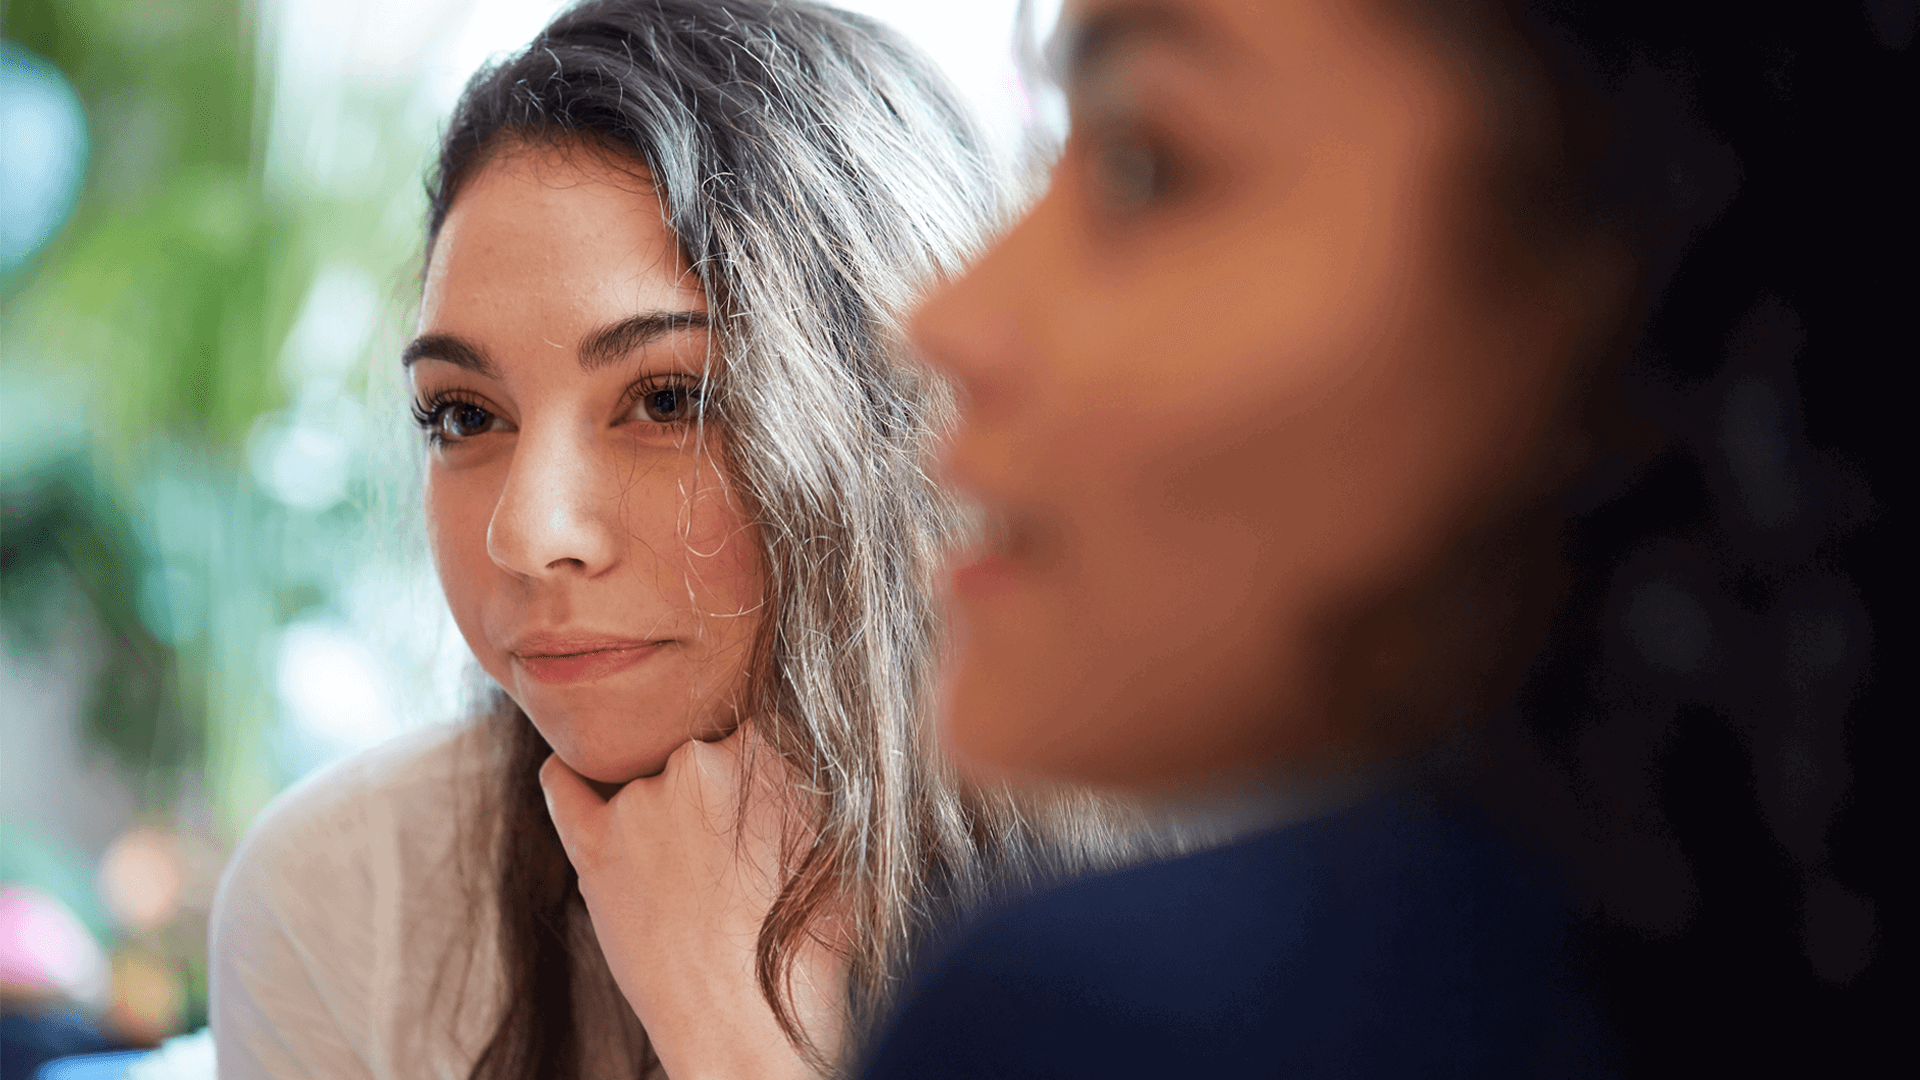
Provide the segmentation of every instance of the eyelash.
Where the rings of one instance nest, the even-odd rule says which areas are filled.
[[[448,441],[443,429],[443,420],[447,411],[455,405],[467,405],[485,412],[490,416],[498,416],[485,403],[475,396],[462,391],[443,391],[430,395],[425,401],[415,401],[410,410],[413,420],[425,432],[430,446],[441,447]]]
[[[676,391],[686,395],[690,408],[688,417],[654,421],[650,416],[645,422],[662,426],[690,424],[703,418],[706,395],[703,379],[680,374],[647,376],[629,388],[622,412],[630,413],[641,408],[644,401],[652,395],[667,391]]]

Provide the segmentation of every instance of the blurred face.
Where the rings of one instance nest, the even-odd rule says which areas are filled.
[[[738,723],[733,706],[757,623],[761,584],[756,538],[719,467],[723,434],[715,423],[700,424],[700,377],[712,362],[704,296],[662,220],[661,204],[642,174],[577,149],[509,149],[484,167],[455,201],[431,255],[417,339],[406,352],[418,416],[431,443],[426,505],[436,562],[456,621],[483,668],[522,706],[563,762],[590,779],[614,784],[659,771],[672,750],[692,737],[715,737]]]
[[[1514,578],[1529,543],[1524,508],[1562,479],[1581,450],[1567,411],[1584,361],[1628,293],[1624,261],[1607,245],[1525,220],[1496,195],[1495,154],[1516,154],[1512,116],[1498,131],[1465,64],[1425,39],[1398,6],[1371,0],[1093,0],[1069,6],[1071,137],[1044,201],[971,273],[936,296],[917,317],[915,336],[929,358],[962,383],[969,404],[943,463],[948,476],[987,506],[994,527],[954,576],[962,647],[949,679],[945,737],[965,761],[995,771],[1145,788],[1252,770],[1351,767],[1434,735],[1434,698],[1533,618]]]

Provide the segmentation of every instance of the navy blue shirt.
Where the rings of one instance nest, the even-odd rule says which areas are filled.
[[[867,1064],[867,1080],[1045,1077],[1503,1077],[1608,1075],[1594,1013],[1568,983],[1566,957],[1571,912],[1546,873],[1475,812],[1395,795],[1375,797],[1337,814],[1194,855],[1073,883],[995,911],[974,924],[909,990]]]

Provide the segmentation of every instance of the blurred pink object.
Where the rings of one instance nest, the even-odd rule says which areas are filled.
[[[128,830],[112,843],[102,858],[98,873],[98,888],[103,899],[120,924],[135,934],[153,931],[170,922],[179,913],[184,881],[179,847],[173,836],[159,829],[141,826]]]
[[[111,984],[110,968],[103,951],[80,921],[58,900],[32,887],[8,884],[0,887],[0,981],[36,990],[51,991],[90,1005],[105,1004]]]

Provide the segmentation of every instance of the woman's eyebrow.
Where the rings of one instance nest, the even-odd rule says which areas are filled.
[[[403,368],[410,367],[419,360],[430,359],[446,362],[490,378],[498,378],[498,369],[481,347],[455,335],[436,333],[420,335],[407,345],[401,357]]]
[[[634,315],[591,332],[581,340],[578,350],[578,361],[583,369],[590,372],[619,361],[633,350],[673,332],[707,328],[710,324],[707,313],[699,311],[653,311]],[[431,333],[418,336],[402,352],[402,366],[409,367],[417,361],[428,359],[443,361],[491,378],[499,377],[499,370],[481,346],[452,334]]]
[[[1099,70],[1127,47],[1147,42],[1177,46],[1189,52],[1206,55],[1216,51],[1206,29],[1192,13],[1177,6],[1151,0],[1135,0],[1106,6],[1066,29],[1059,42],[1063,56],[1064,85],[1068,88],[1095,75]]]
[[[583,370],[590,372],[620,361],[634,350],[670,333],[688,330],[708,328],[710,324],[708,314],[702,311],[653,311],[634,315],[601,328],[583,337],[578,348],[578,362]]]

